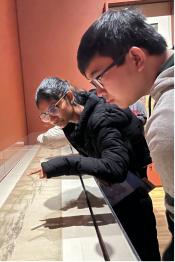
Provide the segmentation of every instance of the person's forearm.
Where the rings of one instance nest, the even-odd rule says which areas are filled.
[[[72,155],[70,156],[58,157],[50,160],[41,164],[43,170],[47,177],[48,178],[64,175],[71,175],[88,174],[104,180],[108,182],[122,182],[125,180],[127,173],[128,169],[128,165],[127,161],[114,161],[110,159],[104,158],[99,159],[90,157],[85,157],[78,155]]]

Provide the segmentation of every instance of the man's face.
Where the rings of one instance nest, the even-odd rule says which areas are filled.
[[[95,80],[94,83],[97,83],[96,88],[98,96],[102,96],[106,98],[107,102],[117,105],[122,108],[126,108],[132,104],[140,98],[148,93],[148,87],[146,83],[146,73],[143,73],[143,70],[139,71],[137,62],[130,55],[126,55],[125,61],[123,65],[118,66],[112,64],[113,62],[112,58],[100,56],[96,55],[91,61],[85,73],[87,78],[90,80],[97,78],[99,85]],[[102,73],[102,77],[99,77],[101,74]]]

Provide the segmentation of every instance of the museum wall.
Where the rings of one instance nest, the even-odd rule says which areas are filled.
[[[34,101],[34,97],[35,91],[38,85],[43,78],[49,76],[58,76],[62,78],[67,79],[74,85],[81,88],[89,88],[88,82],[82,77],[77,68],[76,55],[77,50],[80,39],[83,33],[86,29],[102,12],[104,4],[104,1],[100,0],[77,0],[73,1],[67,0],[62,1],[60,0],[17,0],[17,6],[19,26],[21,48],[23,72],[27,118],[28,133],[32,136],[33,133],[37,132],[49,127],[49,126],[41,124]]]
[[[1,97],[0,109],[6,108],[6,114],[0,113],[0,119],[4,126],[0,128],[0,135],[4,138],[0,146],[3,147],[16,141],[27,134],[29,137],[28,143],[35,143],[37,134],[49,128],[51,126],[41,123],[34,100],[35,91],[38,85],[43,78],[49,76],[58,76],[68,80],[77,87],[85,89],[91,88],[88,81],[82,77],[77,68],[77,63],[76,59],[77,49],[82,35],[92,22],[101,15],[104,9],[105,0],[36,0],[0,0],[0,13],[2,17],[0,24],[1,37],[0,50],[3,63],[1,63],[1,90],[3,89]],[[123,3],[125,0],[112,0],[108,2]],[[126,3],[133,2],[133,0],[127,0]],[[7,100],[11,106],[6,106]]]
[[[0,61],[1,61],[0,66],[0,125],[0,151],[18,141],[21,141],[26,135],[26,122],[24,101],[23,90],[23,83],[22,79],[21,66],[19,46],[17,25],[16,6],[14,0],[1,0],[0,3]]]

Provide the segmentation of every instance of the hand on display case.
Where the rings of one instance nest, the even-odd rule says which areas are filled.
[[[40,179],[47,178],[47,177],[42,168],[38,169],[36,169],[33,171],[27,174],[27,176],[31,176],[35,174],[38,174]]]

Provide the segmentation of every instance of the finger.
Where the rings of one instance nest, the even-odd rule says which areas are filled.
[[[45,177],[41,174],[39,174],[39,178],[42,179]]]
[[[40,176],[40,179],[46,178],[46,174],[44,172],[42,168],[40,171],[39,178]]]
[[[31,175],[39,173],[41,170],[41,169],[34,171],[27,174],[27,176],[31,176]]]
[[[46,178],[45,173],[44,175],[41,171],[39,175],[40,179]]]

